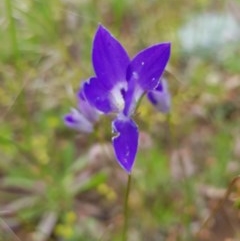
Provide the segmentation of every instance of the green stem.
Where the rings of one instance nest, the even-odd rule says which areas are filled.
[[[173,127],[171,121],[171,113],[168,113],[167,116],[167,121],[166,119],[167,125],[167,130],[168,134],[167,132],[168,139],[168,143],[171,147],[174,146],[173,130]]]
[[[10,40],[12,48],[13,53],[16,61],[18,61],[19,57],[19,52],[17,39],[16,28],[15,21],[13,15],[12,0],[5,0],[6,12],[9,25],[8,24],[8,29],[10,37]]]
[[[131,174],[128,174],[127,188],[126,191],[124,205],[124,223],[122,237],[122,241],[127,241],[127,233],[128,229],[129,215],[128,201],[129,197],[130,190],[131,184]]]

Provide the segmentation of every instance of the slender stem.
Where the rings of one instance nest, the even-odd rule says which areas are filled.
[[[169,145],[171,149],[173,148],[175,143],[174,136],[174,131],[172,123],[172,117],[171,112],[167,114],[167,120],[166,118],[167,128],[167,135],[168,139],[167,140]]]
[[[0,216],[0,223],[2,223],[3,228],[7,230],[8,232],[9,230],[9,233],[13,236],[16,241],[21,241],[21,240],[15,233],[8,225]]]
[[[124,205],[124,223],[122,237],[122,241],[127,241],[127,233],[128,229],[129,215],[128,201],[129,197],[130,190],[131,184],[131,173],[129,174],[128,175],[127,187],[126,191]]]
[[[223,198],[224,199],[221,199],[217,206],[214,208],[210,215],[203,223],[200,227],[200,228],[196,234],[196,237],[199,237],[202,230],[208,225],[210,220],[216,215],[220,208],[224,205],[225,201],[229,198],[229,196],[231,193],[233,188],[236,183],[236,182],[240,180],[240,176],[235,176],[237,177],[234,177],[228,186],[228,187]]]
[[[10,37],[10,38],[13,54],[14,55],[16,62],[19,58],[19,50],[18,46],[17,37],[15,21],[13,15],[12,1],[10,0],[5,0],[6,11],[8,22],[8,29]]]

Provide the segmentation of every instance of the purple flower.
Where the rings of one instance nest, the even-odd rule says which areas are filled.
[[[171,98],[170,94],[168,90],[168,84],[166,79],[162,77],[157,86],[154,90],[148,92],[147,95],[147,96],[150,101],[155,107],[155,108],[161,112],[165,113],[169,112],[171,104]]]
[[[138,102],[144,93],[149,92],[150,96],[156,92],[159,92],[159,80],[163,73],[170,56],[170,43],[163,43],[152,46],[140,52],[131,60],[123,47],[104,27],[99,26],[94,39],[93,48],[92,59],[96,77],[92,77],[89,81],[84,83],[84,90],[86,97],[91,104],[104,113],[114,112],[118,114],[116,119],[112,122],[112,128],[116,136],[113,137],[113,144],[116,157],[119,164],[126,172],[130,173],[134,163],[138,145],[138,130],[137,126],[131,117],[134,112]],[[154,96],[151,100],[158,101]]]
[[[67,126],[76,130],[87,133],[91,133],[93,130],[93,125],[98,121],[100,112],[88,102],[86,98],[82,87],[79,91],[78,94],[78,109],[74,108],[72,108],[70,113],[66,114],[64,117],[64,121]]]
[[[141,51],[131,61],[123,46],[111,34],[107,29],[100,25],[96,33],[93,43],[92,60],[95,76],[90,78],[83,86],[85,95],[90,104],[100,111],[106,114],[111,113],[116,113],[117,117],[112,123],[112,129],[115,134],[112,140],[115,153],[118,163],[127,173],[131,173],[138,147],[138,127],[131,118],[141,97],[146,93],[153,93],[158,92],[159,81],[164,71],[170,56],[170,43],[162,43],[154,45]],[[159,101],[155,96],[151,100]]]

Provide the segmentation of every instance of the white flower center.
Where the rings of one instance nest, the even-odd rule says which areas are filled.
[[[111,95],[110,97],[114,106],[119,112],[123,110],[125,105],[124,95],[124,91],[125,93],[127,89],[127,82],[123,81],[125,82],[121,81],[123,82],[119,82],[111,91]]]

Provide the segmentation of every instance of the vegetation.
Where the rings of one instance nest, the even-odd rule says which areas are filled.
[[[82,80],[92,75],[91,52],[92,38],[99,23],[105,25],[129,51],[132,56],[143,48],[158,42],[172,41],[172,56],[165,75],[168,80],[172,95],[172,109],[168,117],[159,113],[143,99],[137,117],[141,127],[140,148],[134,168],[129,203],[130,217],[128,231],[128,240],[165,240],[172,241],[201,240],[206,241],[239,240],[240,236],[239,230],[240,182],[236,179],[225,201],[224,196],[231,182],[240,173],[240,96],[239,31],[240,1],[170,0],[133,1],[102,0],[96,1],[50,0],[6,0],[0,2],[0,165],[0,240],[9,241],[17,240],[50,241],[121,240],[123,221],[123,207],[127,176],[114,159],[110,143],[111,137],[110,120],[104,120],[90,136],[73,131],[64,126],[62,118],[69,108],[76,105],[75,94]],[[217,34],[213,31],[208,32],[210,40],[205,44],[186,50],[181,33],[184,32],[185,40],[200,38],[199,32],[207,28],[211,21],[199,21],[204,25],[193,27],[190,32],[182,31],[188,22],[204,13],[217,14],[230,14],[238,27],[231,32],[230,38],[223,38],[227,33]],[[210,222],[204,224],[204,220],[212,214]],[[217,205],[224,200],[221,206],[216,210]],[[222,31],[221,25],[217,31]]]

